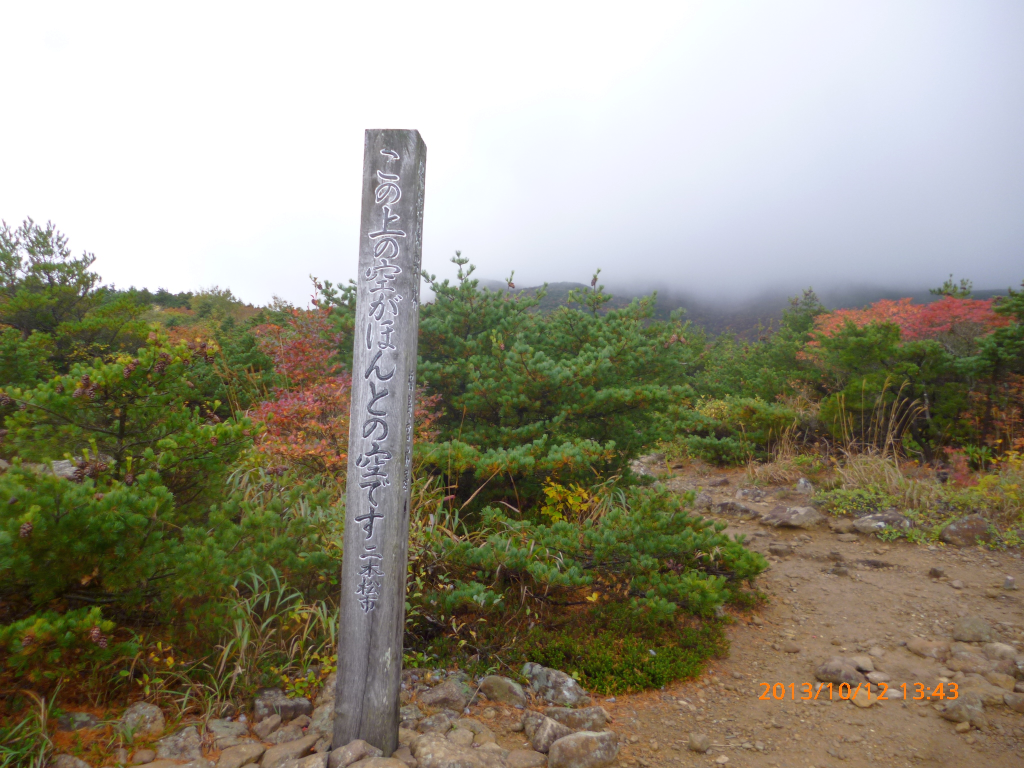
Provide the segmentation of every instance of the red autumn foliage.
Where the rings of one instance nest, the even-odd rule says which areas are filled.
[[[882,300],[862,309],[842,309],[819,315],[815,319],[814,336],[818,339],[809,343],[811,347],[820,346],[820,339],[835,336],[849,323],[861,328],[871,323],[892,323],[899,327],[903,340],[939,339],[951,346],[959,346],[958,342],[967,342],[996,328],[1008,324],[1009,319],[994,313],[993,300],[973,300],[946,295],[930,304],[914,304],[912,299]]]
[[[262,351],[274,361],[275,370],[286,377],[287,385],[275,390],[273,399],[259,403],[250,414],[254,420],[263,423],[264,430],[255,447],[276,465],[313,474],[329,474],[343,479],[347,469],[351,375],[333,359],[342,340],[330,321],[331,308],[317,306],[309,310],[294,310],[285,326],[266,324],[255,329]],[[433,438],[432,425],[438,415],[436,409],[438,398],[417,399],[415,440],[424,441]]]

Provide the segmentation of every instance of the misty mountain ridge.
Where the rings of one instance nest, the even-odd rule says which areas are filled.
[[[799,296],[803,292],[766,291],[749,298],[719,298],[697,297],[668,288],[658,289],[655,316],[666,321],[674,310],[685,309],[685,318],[714,336],[725,333],[733,333],[743,338],[754,339],[778,326],[793,296]],[[885,287],[861,285],[815,291],[820,301],[830,310],[864,307],[882,299],[896,300],[909,297],[916,303],[926,304],[941,298],[926,290],[903,290]],[[566,303],[569,292],[574,289],[591,290],[589,285],[573,282],[547,283],[547,293],[539,305],[540,311],[550,311]],[[633,299],[655,292],[605,285],[605,292],[614,298],[607,306],[614,308],[626,307]],[[480,278],[479,286],[494,291],[510,291],[505,281]],[[971,298],[982,299],[1008,295],[1006,290],[974,290]],[[540,286],[529,286],[512,289],[515,294],[534,295]]]

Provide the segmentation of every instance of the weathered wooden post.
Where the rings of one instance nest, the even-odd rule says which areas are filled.
[[[387,757],[397,748],[409,522],[412,446],[426,148],[417,130],[369,130],[365,132],[358,284],[351,407],[334,734],[335,749],[359,737],[380,748]]]

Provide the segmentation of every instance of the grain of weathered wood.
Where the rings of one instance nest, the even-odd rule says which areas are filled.
[[[409,519],[413,403],[415,382],[426,147],[417,130],[366,130],[365,141],[351,413],[334,730],[334,747],[340,747],[359,737],[383,750],[387,757],[397,748]]]

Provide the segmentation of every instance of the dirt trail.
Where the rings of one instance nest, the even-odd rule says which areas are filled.
[[[1024,766],[1024,716],[1003,707],[985,707],[989,727],[960,734],[953,723],[941,718],[933,702],[896,699],[863,709],[848,701],[800,701],[802,683],[815,683],[814,669],[832,656],[866,654],[874,648],[876,669],[892,676],[891,687],[906,683],[911,697],[916,681],[931,687],[939,682],[940,662],[914,655],[901,645],[914,636],[949,640],[953,623],[962,616],[977,615],[991,623],[998,640],[1022,650],[1024,632],[1024,590],[999,590],[1007,574],[1024,584],[1024,564],[1019,553],[884,543],[873,537],[835,534],[826,527],[810,531],[770,529],[755,522],[729,520],[728,533],[746,533],[756,550],[768,555],[770,543],[790,543],[793,555],[769,558],[772,565],[759,581],[772,600],[754,616],[744,617],[730,629],[731,653],[699,681],[669,686],[664,691],[600,702],[615,716],[613,727],[630,740],[618,759],[623,766],[715,766],[726,756],[728,766],[758,768],[762,766]],[[731,485],[705,489],[716,502],[734,499],[743,475],[733,475]],[[715,747],[704,756],[686,749],[690,732],[706,733]],[[762,700],[763,683],[785,685],[785,700]],[[670,484],[678,489],[707,484],[708,479],[678,477]],[[780,502],[771,491],[760,503],[742,502],[766,511]],[[947,580],[929,578],[930,568],[944,568]],[[953,579],[965,582],[962,590],[951,587]],[[790,700],[792,683],[798,700]]]

